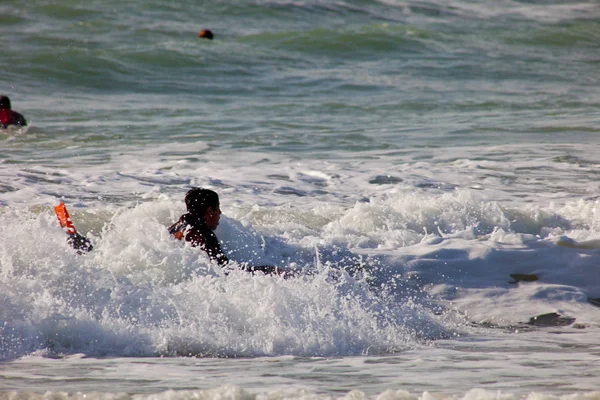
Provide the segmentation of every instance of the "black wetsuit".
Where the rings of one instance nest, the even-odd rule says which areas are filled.
[[[221,249],[220,244],[214,232],[207,227],[199,218],[192,214],[186,213],[174,224],[169,227],[169,232],[179,240],[184,239],[189,242],[194,247],[200,247],[207,253],[210,258],[222,266],[228,263],[228,259]]]
[[[205,251],[212,260],[217,262],[221,266],[227,265],[229,261],[227,257],[222,250],[219,242],[214,232],[205,225],[204,222],[192,214],[186,213],[174,224],[169,227],[169,233],[179,240],[183,239],[189,242],[194,247],[199,247]],[[276,267],[268,265],[260,266],[252,266],[244,265],[240,268],[251,273],[259,271],[265,274],[285,274],[285,270],[279,269]]]

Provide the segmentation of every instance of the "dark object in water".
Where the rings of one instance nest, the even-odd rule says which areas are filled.
[[[514,284],[521,282],[531,282],[536,281],[539,279],[537,275],[533,274],[510,274],[510,277],[514,279],[514,281],[510,281],[507,283]]]
[[[68,234],[67,243],[76,250],[78,254],[82,254],[85,252],[89,252],[93,250],[93,247],[89,239],[85,237],[78,233]]]
[[[213,31],[211,31],[207,29],[204,29],[200,31],[199,30],[198,37],[201,38],[212,40],[214,36],[212,32]]]
[[[379,175],[369,180],[370,185],[371,184],[381,185],[390,184],[397,184],[403,182],[403,179],[401,178],[389,175]]]
[[[555,313],[546,313],[548,314],[543,314],[536,317],[533,317],[527,322],[525,324],[533,326],[543,327],[558,326],[565,326],[570,325],[577,319],[572,317],[564,317],[559,314]]]

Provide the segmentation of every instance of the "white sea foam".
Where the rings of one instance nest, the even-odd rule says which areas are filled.
[[[157,217],[168,218],[171,202],[148,202],[105,218],[101,232],[91,235],[95,248],[92,253],[80,257],[67,246],[63,232],[55,225],[55,217],[47,210],[37,214],[10,211],[2,214],[3,318],[3,357],[11,357],[46,348],[53,354],[84,352],[91,355],[178,355],[247,356],[287,354],[308,355],[340,355],[394,351],[414,344],[418,337],[439,336],[444,330],[429,311],[417,305],[389,305],[365,284],[355,280],[344,273],[328,274],[330,266],[317,263],[312,249],[297,249],[281,240],[270,240],[266,249],[252,231],[225,218],[218,232],[226,243],[235,242],[243,247],[242,251],[231,251],[232,258],[240,262],[274,261],[279,265],[292,268],[304,268],[310,275],[285,281],[279,278],[253,276],[234,270],[226,278],[220,269],[210,264],[205,254],[171,239]],[[242,231],[246,239],[239,244],[232,235]],[[413,319],[420,322],[418,326],[403,323]],[[341,261],[335,267],[342,270],[346,265]],[[293,256],[304,251],[304,258]]]
[[[364,162],[352,171],[341,162],[295,163],[268,166],[249,153],[245,164],[181,163],[159,154],[152,165],[135,161],[122,164],[119,173],[105,175],[112,165],[92,166],[77,172],[87,178],[62,172],[59,185],[86,197],[70,207],[78,228],[92,239],[96,249],[82,257],[70,250],[49,206],[58,198],[45,192],[53,169],[31,169],[28,184],[17,190],[11,204],[0,216],[5,342],[2,356],[9,357],[49,347],[51,353],[80,352],[96,355],[308,355],[346,355],[393,352],[428,340],[465,332],[465,322],[515,326],[541,314],[556,313],[573,318],[585,329],[596,328],[599,310],[587,301],[600,296],[600,283],[594,271],[600,252],[593,245],[598,224],[596,200],[563,201],[563,205],[520,203],[515,197],[505,206],[479,191],[466,188],[447,189],[442,181],[457,181],[449,172],[433,185],[419,185],[423,178],[371,184],[368,179],[385,173],[379,164]],[[302,277],[287,281],[235,272],[228,275],[209,262],[205,254],[170,238],[165,228],[184,211],[182,197],[189,185],[211,186],[220,192],[224,214],[217,233],[233,261],[255,264],[273,264],[297,271]],[[536,275],[537,281],[510,283],[512,274]],[[583,240],[592,240],[590,248],[576,247]],[[289,193],[280,191],[279,180],[292,189]],[[572,247],[559,246],[562,240],[571,240]],[[460,320],[447,317],[456,312]]]
[[[286,400],[308,400],[415,400],[452,400],[456,399],[475,400],[594,400],[600,397],[600,393],[595,391],[563,395],[553,395],[537,392],[533,392],[523,395],[502,391],[493,391],[481,389],[472,389],[461,395],[440,392],[434,393],[428,392],[414,393],[404,390],[387,390],[375,395],[368,395],[359,390],[354,390],[338,396],[324,395],[301,389],[285,389],[265,391],[246,390],[238,386],[228,385],[205,390],[170,390],[152,394],[106,393],[85,393],[47,392],[46,394],[7,392],[0,397],[4,400],[13,400],[17,398],[27,400],[44,400],[50,398],[60,400],[78,400],[82,399],[101,400],[182,400],[192,398],[202,400],[212,400],[216,399],[231,400]]]
[[[33,1],[1,6],[3,31],[0,85],[31,126],[0,133],[0,358],[0,397],[97,398],[401,398],[593,398],[597,397],[597,346],[599,290],[598,144],[597,3],[587,0],[567,3],[498,1],[226,1],[190,6],[189,2],[91,0],[85,3]],[[273,264],[296,271],[295,279],[249,275],[233,268],[227,275],[201,252],[169,237],[166,228],[184,212],[183,195],[193,185],[218,190],[224,214],[217,233],[233,263]],[[77,228],[94,242],[94,251],[81,257],[68,246],[51,208],[61,199],[67,204]],[[215,41],[197,40],[198,24],[214,24]]]

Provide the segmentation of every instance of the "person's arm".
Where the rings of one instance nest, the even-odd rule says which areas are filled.
[[[207,230],[200,230],[192,228],[187,231],[185,236],[185,240],[190,242],[193,247],[199,247],[207,253],[210,259],[217,262],[221,266],[228,265],[229,260],[222,250],[219,242],[214,232]]]
[[[219,242],[215,234],[211,231],[207,238],[204,244],[204,250],[206,251],[210,258],[214,260],[221,266],[227,265],[229,262],[229,260],[222,250]]]

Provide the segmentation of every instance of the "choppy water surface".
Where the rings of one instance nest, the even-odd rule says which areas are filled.
[[[0,388],[7,398],[67,397],[262,398],[431,398],[597,397],[600,245],[598,209],[600,132],[598,53],[600,8],[594,1],[225,1],[220,2],[8,1],[0,3],[0,30],[3,39],[0,90],[29,121],[29,127],[0,132]],[[224,215],[216,232],[232,261],[275,264],[298,272],[291,280],[222,271],[198,251],[171,239],[165,229],[184,211],[183,196],[192,185],[218,190]],[[95,251],[82,257],[69,249],[52,209],[61,199],[67,204],[78,229],[94,242]],[[213,29],[215,41],[197,39],[198,30]]]

